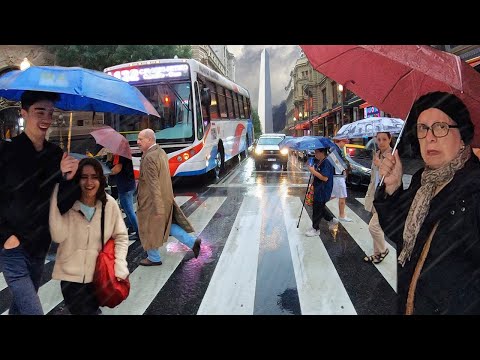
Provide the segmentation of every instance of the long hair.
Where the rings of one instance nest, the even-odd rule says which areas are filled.
[[[106,178],[103,172],[102,164],[97,160],[93,158],[83,158],[79,163],[77,171],[74,178],[75,183],[79,186],[80,181],[83,169],[85,166],[89,165],[93,167],[99,179],[100,184],[98,190],[96,194],[96,200],[100,200],[104,206],[107,200],[105,191],[106,185]]]

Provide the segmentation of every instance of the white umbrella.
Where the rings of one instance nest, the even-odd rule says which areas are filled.
[[[379,132],[388,132],[392,134],[399,134],[403,126],[404,122],[403,120],[398,118],[380,117],[371,117],[363,119],[345,125],[339,130],[335,137],[357,138],[364,137],[371,137],[375,136]]]

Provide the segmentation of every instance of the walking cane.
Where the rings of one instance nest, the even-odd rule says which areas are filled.
[[[308,183],[306,192],[304,198],[303,203],[300,214],[299,219],[297,225],[297,229],[299,226],[299,225],[303,210],[305,204],[306,196],[309,190],[310,184],[310,182],[312,178],[312,173],[310,173],[309,181]]]

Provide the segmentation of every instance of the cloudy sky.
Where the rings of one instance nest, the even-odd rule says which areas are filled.
[[[272,100],[272,105],[274,106],[279,104],[286,99],[287,93],[285,89],[290,79],[290,73],[300,53],[300,47],[297,45],[228,45],[229,51],[235,55],[236,61],[236,82],[249,90],[253,106],[257,109],[258,103],[258,97],[259,77],[261,53],[264,48],[268,49],[270,58],[270,73]]]

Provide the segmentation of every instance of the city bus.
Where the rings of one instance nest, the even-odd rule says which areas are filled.
[[[218,176],[225,168],[225,163],[236,157],[246,157],[248,149],[254,139],[249,91],[194,59],[160,59],[127,63],[106,68],[104,72],[128,82],[139,89],[158,111],[160,118],[154,116],[105,114],[105,123],[124,134],[129,142],[132,150],[134,169],[137,178],[141,154],[136,143],[139,131],[146,128],[154,129],[156,141],[167,153],[169,161],[170,175],[174,177],[196,176],[209,173]]]

